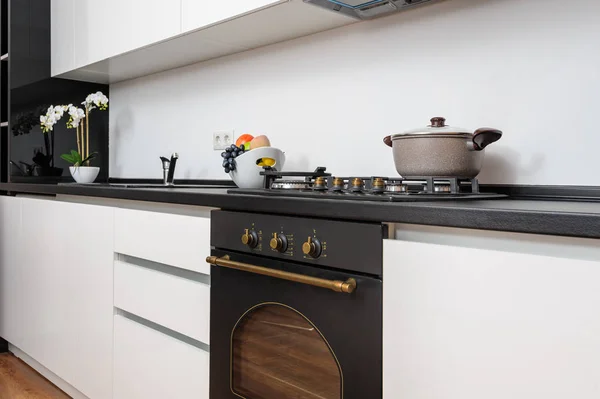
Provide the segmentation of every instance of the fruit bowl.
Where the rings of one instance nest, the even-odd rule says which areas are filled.
[[[263,166],[271,166],[281,171],[285,162],[285,153],[279,149],[272,147],[260,147],[246,152],[240,155],[235,158],[236,167],[234,171],[228,172],[231,178],[239,188],[263,188],[264,176],[260,175],[260,172],[263,171]]]

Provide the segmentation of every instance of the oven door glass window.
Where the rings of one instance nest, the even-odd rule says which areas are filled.
[[[231,390],[237,395],[246,399],[280,399],[284,398],[307,399],[341,399],[343,382],[340,366],[328,343],[316,327],[305,317],[296,310],[281,304],[263,304],[255,307],[242,316],[232,332],[231,353]]]

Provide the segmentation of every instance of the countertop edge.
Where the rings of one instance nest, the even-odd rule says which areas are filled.
[[[231,210],[347,220],[382,223],[401,223],[525,233],[592,238],[600,238],[600,213],[595,213],[485,207],[480,201],[476,204],[466,201],[450,207],[442,202],[413,202],[391,203],[349,201],[340,201],[227,194],[227,189],[188,190],[123,188],[104,186],[61,185],[16,183],[0,183],[0,191],[12,195],[21,194],[54,195],[66,195],[105,198],[210,207]]]

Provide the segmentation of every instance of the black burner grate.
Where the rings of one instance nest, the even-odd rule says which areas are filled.
[[[233,194],[244,194],[340,200],[379,201],[393,202],[398,201],[424,201],[454,199],[473,199],[504,198],[506,195],[491,193],[480,193],[478,179],[470,178],[419,176],[406,178],[396,177],[392,178],[379,176],[363,177],[334,177],[326,171],[326,167],[320,167],[312,172],[281,172],[268,168],[260,174],[265,175],[264,188],[260,189],[233,189],[228,191]],[[297,178],[302,176],[304,180],[290,180],[307,184],[288,185],[295,188],[283,188],[288,178]]]

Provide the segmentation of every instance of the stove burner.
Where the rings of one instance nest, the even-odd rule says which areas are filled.
[[[408,188],[406,184],[402,183],[387,182],[385,186],[385,190],[386,192],[395,193],[406,193]]]
[[[332,186],[331,190],[335,192],[341,192],[344,188],[344,179],[336,177],[334,178],[333,179]]]
[[[270,167],[263,167],[264,170],[259,173],[264,176],[263,189],[304,189],[309,188],[312,184],[312,180],[320,176],[327,177],[332,175],[326,172],[326,167],[317,167],[314,172],[281,172],[274,168]],[[285,180],[278,180],[285,176],[288,177],[303,177],[307,185],[303,186],[295,186],[299,181],[292,181],[292,184],[288,187]]]
[[[363,191],[365,184],[364,185],[364,180],[361,178],[353,178],[352,181],[351,187],[351,191],[355,193],[359,193]]]
[[[386,187],[385,182],[383,178],[378,177],[373,179],[371,191],[376,194],[378,194],[382,193],[386,191]]]
[[[444,183],[440,183],[434,182],[434,192],[439,193],[450,193],[451,191],[451,186],[448,182],[448,184]]]
[[[328,187],[327,188],[327,183],[324,177],[320,176],[316,178],[313,185],[313,190],[318,191],[327,191]]]
[[[448,199],[469,199],[502,198],[507,196],[491,193],[480,193],[477,179],[450,177],[415,176],[407,177],[331,177],[324,167],[319,167],[313,172],[280,172],[272,168],[266,168],[261,174],[265,176],[264,189],[233,189],[231,193],[299,197],[370,201],[426,201]]]
[[[271,185],[271,189],[295,190],[307,189],[311,187],[311,183],[306,181],[300,180],[275,180]]]

